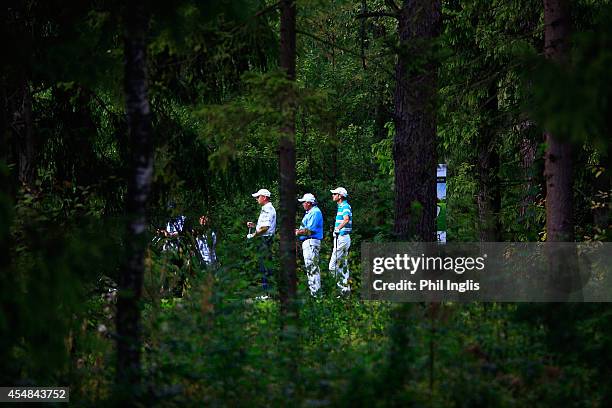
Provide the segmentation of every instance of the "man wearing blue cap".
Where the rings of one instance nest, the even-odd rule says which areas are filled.
[[[306,212],[301,222],[300,228],[295,230],[295,234],[302,243],[302,250],[308,281],[308,285],[312,296],[316,297],[321,286],[319,259],[320,248],[323,235],[323,217],[321,212],[316,204],[316,200],[313,194],[307,193],[301,198],[297,200],[302,203],[303,207]]]

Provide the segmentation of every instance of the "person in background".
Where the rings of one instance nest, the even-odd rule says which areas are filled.
[[[295,230],[295,234],[302,243],[302,250],[308,281],[308,285],[312,296],[316,298],[321,287],[321,282],[319,262],[319,258],[321,243],[323,236],[323,217],[321,212],[316,203],[315,195],[307,193],[299,200],[306,212],[301,222],[300,228]]]
[[[185,259],[185,239],[189,239],[183,233],[191,229],[186,226],[187,217],[181,214],[171,217],[167,223],[166,228],[159,231],[162,236],[165,237],[162,250],[170,256],[170,261],[173,266],[169,275],[165,277],[162,286],[162,290],[166,290],[172,292],[175,297],[182,297],[186,280],[184,273],[184,266],[189,264]],[[170,201],[166,207],[173,213],[176,209],[176,202]]]
[[[332,199],[337,205],[337,211],[334,228],[334,246],[329,264],[329,269],[332,274],[336,278],[337,284],[341,292],[339,297],[349,295],[350,291],[349,281],[350,273],[348,267],[348,254],[351,242],[350,237],[352,230],[352,212],[351,207],[347,201],[348,194],[346,189],[341,186],[333,190],[329,190],[332,194]]]
[[[247,222],[248,229],[255,228],[254,232],[247,234],[246,239],[260,239],[259,254],[259,270],[263,276],[262,283],[263,288],[266,294],[259,298],[265,299],[269,297],[267,294],[270,289],[268,280],[272,275],[272,269],[270,265],[272,257],[272,247],[273,239],[276,227],[276,212],[274,207],[270,201],[271,194],[269,190],[265,189],[261,189],[251,195],[256,198],[257,202],[261,207],[260,215],[256,224],[250,221]]]
[[[209,227],[209,219],[207,215],[202,215],[199,219],[199,224],[200,226],[196,234],[196,244],[197,250],[202,266],[209,267],[216,265],[217,259],[215,250],[217,241],[216,233]]]
[[[171,250],[175,251],[179,250],[180,239],[179,235],[183,232],[184,226],[185,226],[186,216],[182,215],[179,215],[171,218],[170,219],[167,224],[166,229],[161,231],[164,236],[171,239],[167,240],[164,244],[162,249],[165,251]],[[176,204],[172,200],[167,206],[170,211],[176,209]]]

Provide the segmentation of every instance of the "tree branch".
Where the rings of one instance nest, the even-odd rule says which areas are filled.
[[[253,17],[259,17],[271,11],[273,11],[277,9],[280,5],[282,2],[283,1],[278,1],[278,2],[267,7],[255,13]]]
[[[373,12],[361,13],[356,16],[357,19],[374,18],[388,17],[395,18],[397,19],[398,17],[397,13],[386,12],[382,11],[376,11],[378,12]]]
[[[395,0],[385,0],[385,4],[392,10],[397,13],[401,12],[400,11],[400,7],[396,4]]]

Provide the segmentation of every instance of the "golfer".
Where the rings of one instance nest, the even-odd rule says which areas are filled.
[[[306,212],[301,222],[300,228],[295,230],[295,234],[302,243],[302,250],[308,281],[308,285],[312,296],[316,297],[321,286],[321,282],[319,262],[319,257],[321,242],[323,235],[323,217],[321,212],[316,204],[316,200],[313,194],[307,193],[299,200]]]
[[[202,266],[209,267],[215,265],[217,261],[215,250],[217,242],[217,238],[216,234],[209,226],[209,217],[206,215],[201,215],[199,219],[200,226],[197,232],[196,239],[196,244],[200,260]]]
[[[162,248],[163,251],[179,251],[180,247],[180,236],[183,232],[186,220],[186,216],[182,215],[177,215],[179,216],[172,217],[168,222],[165,230],[160,230],[161,234],[170,239],[165,242]],[[176,209],[176,203],[173,201],[169,201],[167,205],[167,209],[172,211]]]
[[[352,231],[352,211],[347,199],[348,194],[346,189],[341,186],[333,190],[329,190],[332,194],[332,200],[337,203],[337,211],[334,228],[334,246],[329,264],[329,269],[331,273],[335,277],[342,296],[350,295],[348,260],[348,252],[351,244],[350,235]]]
[[[255,228],[255,232],[247,234],[246,239],[258,238],[260,240],[259,261],[259,269],[263,276],[262,283],[263,288],[266,293],[269,289],[268,279],[272,276],[271,261],[271,253],[273,238],[276,227],[276,213],[275,209],[270,201],[271,194],[269,190],[265,189],[261,189],[251,195],[257,199],[257,202],[261,207],[260,215],[256,224],[250,221],[246,223],[248,228]]]

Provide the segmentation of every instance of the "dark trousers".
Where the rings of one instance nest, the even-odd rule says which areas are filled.
[[[270,285],[269,281],[273,273],[271,263],[272,265],[272,250],[273,236],[264,236],[260,238],[259,253],[259,270],[262,276],[262,286],[265,292],[270,291]]]

